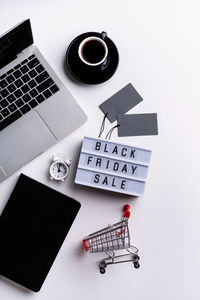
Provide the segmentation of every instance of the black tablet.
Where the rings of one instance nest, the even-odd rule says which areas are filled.
[[[22,174],[21,174],[17,183],[0,217],[0,274],[35,292],[39,291],[51,267],[62,244],[80,208],[80,203],[73,199],[50,188]]]

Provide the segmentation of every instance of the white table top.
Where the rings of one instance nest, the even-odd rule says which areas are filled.
[[[0,210],[2,211],[21,172],[80,201],[82,207],[58,255],[40,292],[36,293],[29,292],[6,279],[0,277],[0,299],[6,300],[29,299],[45,300],[84,299],[90,300],[111,299],[122,299],[126,297],[139,300],[166,300],[170,299],[177,300],[191,299],[196,300],[200,298],[199,272],[200,268],[200,244],[199,231],[200,225],[199,176],[200,155],[199,157],[200,99],[199,70],[200,64],[200,36],[199,1],[192,0],[188,1],[174,0],[167,1],[129,0],[117,1],[77,0],[73,1],[59,0],[32,0],[10,1],[2,0],[0,6],[1,34],[25,18],[31,19],[35,43],[89,117],[87,123],[20,170],[0,185]],[[139,113],[157,112],[158,116],[159,136],[117,138],[117,130],[113,134],[113,141],[151,149],[153,154],[144,197],[135,198],[80,186],[74,184],[74,177],[81,144],[84,135],[97,137],[103,115],[97,106],[130,81],[145,100],[130,112]],[[104,84],[93,86],[88,86],[71,81],[65,74],[63,63],[66,49],[72,39],[81,33],[92,30],[101,32],[105,30],[118,47],[120,58],[120,63],[116,74]],[[141,268],[136,270],[131,263],[109,266],[105,275],[99,273],[97,263],[105,254],[88,254],[81,247],[81,242],[84,236],[120,220],[122,206],[127,203],[131,204],[132,214],[129,224],[133,243],[140,249]],[[73,161],[71,174],[64,185],[49,181],[47,173],[52,153],[66,153]],[[106,122],[106,132],[112,125]]]

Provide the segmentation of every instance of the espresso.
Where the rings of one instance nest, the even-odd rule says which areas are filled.
[[[99,41],[93,40],[89,40],[91,41],[87,41],[83,46],[82,51],[82,55],[85,60],[89,63],[90,63],[94,64],[99,62],[104,58],[105,54],[105,49],[103,43],[102,45]]]

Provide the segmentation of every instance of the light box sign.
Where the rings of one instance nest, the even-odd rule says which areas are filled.
[[[151,151],[145,149],[122,144],[112,142],[108,140],[84,137],[75,180],[75,183],[98,188],[117,192],[137,196],[143,196],[149,166],[151,157]]]

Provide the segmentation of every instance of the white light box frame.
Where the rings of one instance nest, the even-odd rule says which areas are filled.
[[[151,150],[113,142],[112,141],[99,138],[84,137],[77,170],[75,179],[75,183],[83,185],[130,195],[135,196],[143,196],[149,167],[151,158]]]

